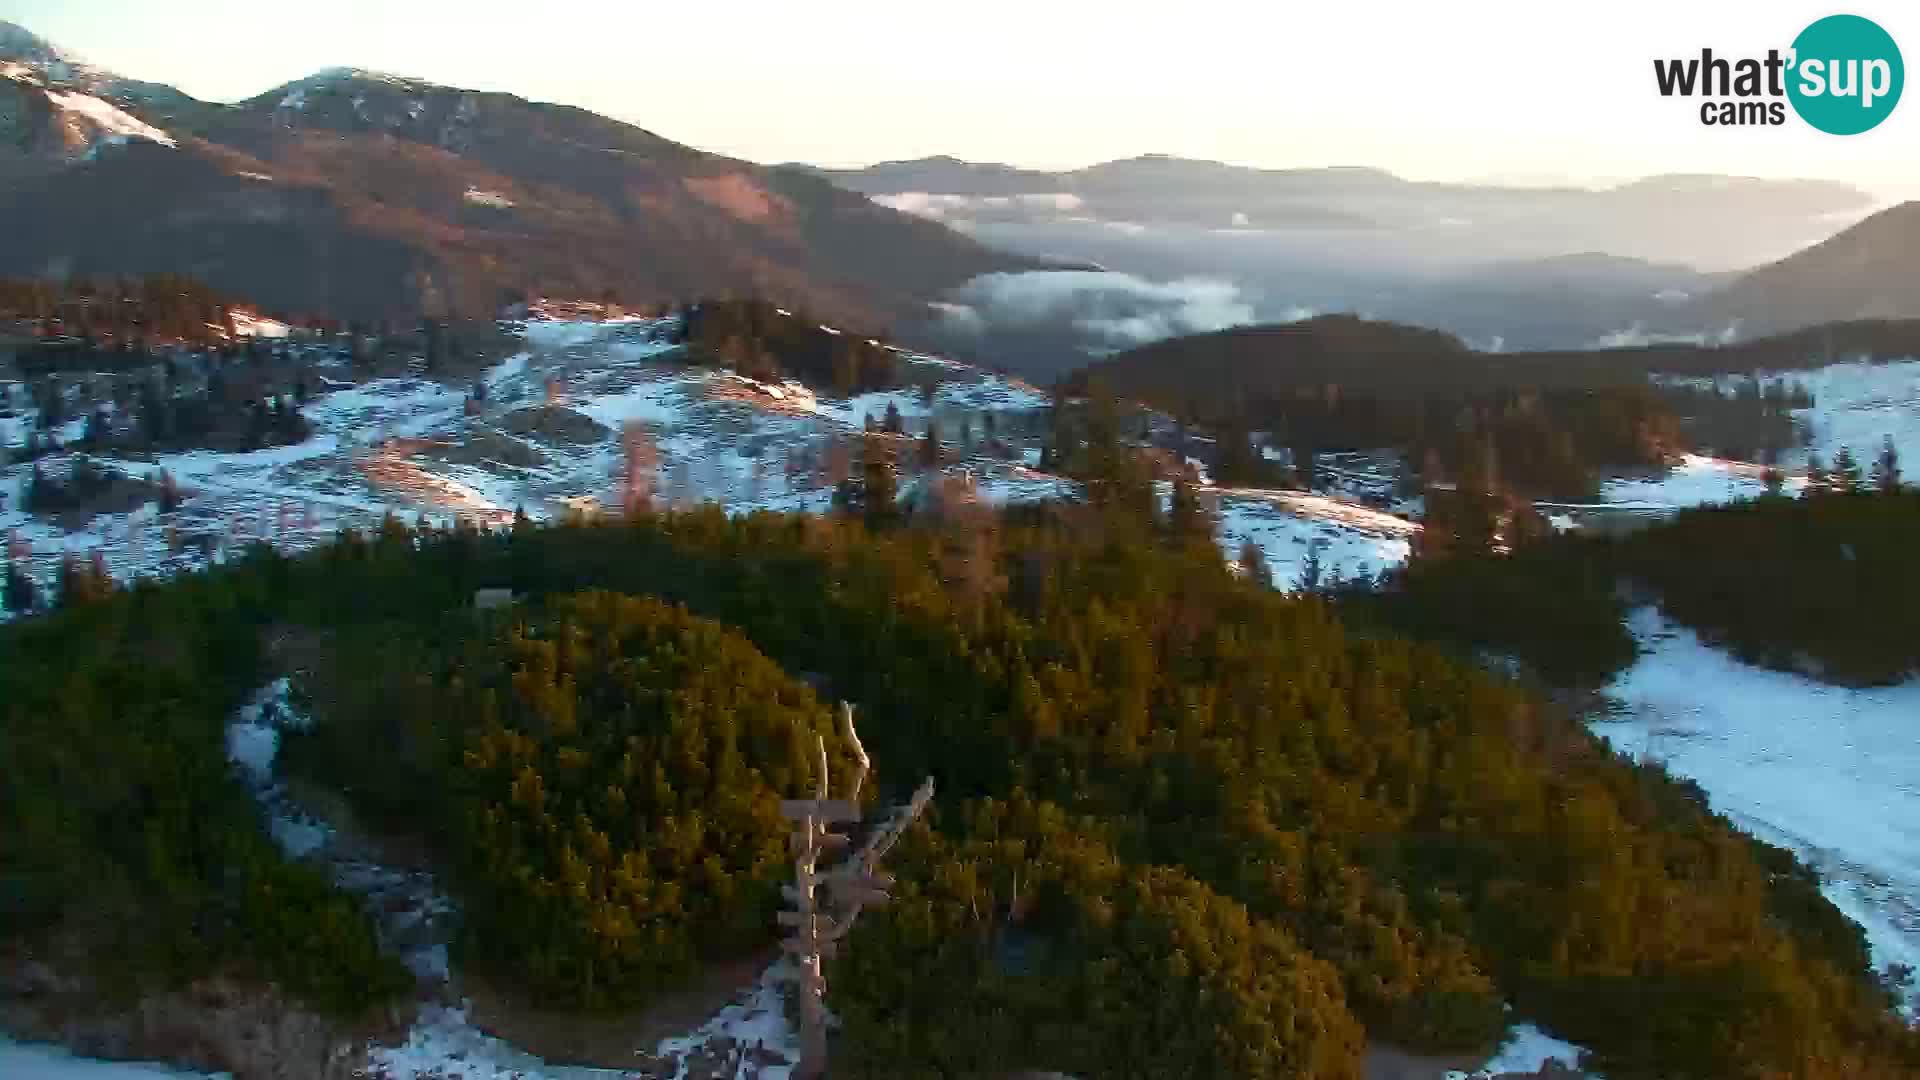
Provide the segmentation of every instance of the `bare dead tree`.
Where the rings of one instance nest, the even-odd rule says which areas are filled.
[[[623,498],[623,512],[630,517],[652,509],[660,457],[655,441],[644,425],[637,421],[629,421],[623,425],[622,436],[624,455]]]
[[[850,846],[850,838],[833,830],[835,826],[860,820],[859,797],[871,764],[855,730],[852,705],[841,703],[842,729],[859,765],[847,800],[830,799],[829,767],[824,738],[817,738],[816,798],[783,801],[782,814],[800,826],[791,837],[796,866],[795,883],[781,890],[796,910],[778,912],[778,922],[795,932],[781,943],[783,949],[794,956],[799,969],[801,1060],[795,1076],[812,1080],[826,1073],[828,1016],[825,1005],[824,960],[833,956],[863,910],[890,901],[891,876],[879,871],[879,863],[931,800],[934,782],[929,776],[910,800],[873,829],[860,849],[823,870],[821,861]]]

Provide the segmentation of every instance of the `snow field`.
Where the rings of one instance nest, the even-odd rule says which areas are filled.
[[[1865,930],[1876,966],[1898,963],[1920,967],[1920,721],[1920,680],[1889,688],[1855,691],[1744,664],[1650,607],[1633,612],[1631,626],[1644,654],[1605,688],[1612,707],[1591,724],[1621,752],[1659,761],[1705,788],[1714,809],[1763,840],[1791,849],[1822,875],[1824,895]]]

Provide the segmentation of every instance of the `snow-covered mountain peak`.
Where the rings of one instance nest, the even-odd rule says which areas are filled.
[[[16,71],[23,67],[38,76],[46,85],[99,91],[125,81],[115,74],[92,64],[75,54],[51,43],[17,24],[0,21],[0,63]]]
[[[465,93],[421,79],[355,67],[330,67],[273,89],[244,103],[253,107],[271,109],[279,122],[291,125],[310,124],[322,126],[343,123],[359,128],[369,125],[390,130],[407,130],[417,135],[438,130],[440,137],[432,141],[449,142],[445,125],[459,117],[458,99]]]
[[[260,96],[281,102],[281,107],[299,107],[286,104],[290,100],[304,99],[309,92],[336,90],[369,86],[406,90],[422,90],[445,89],[429,81],[408,76],[349,66],[335,66],[322,69],[302,78],[288,82]]]
[[[367,81],[409,86],[418,85],[431,85],[417,78],[369,69],[350,66],[335,66],[322,69],[303,81],[309,83],[318,83],[344,81]]]
[[[57,89],[72,90],[136,107],[158,106],[164,109],[176,108],[193,100],[172,86],[128,78],[92,63],[74,53],[53,44],[17,24],[0,21],[0,76]]]

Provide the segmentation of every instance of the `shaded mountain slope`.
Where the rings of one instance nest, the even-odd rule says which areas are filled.
[[[1746,274],[1701,301],[1701,312],[1711,319],[1740,320],[1745,330],[1764,331],[1842,320],[1920,317],[1920,201],[1903,203],[1883,210],[1825,241]]]
[[[155,269],[181,270],[272,304],[373,320],[439,310],[478,316],[519,292],[598,296],[609,291],[626,304],[657,305],[698,295],[763,293],[857,325],[884,325],[919,317],[925,300],[980,273],[1041,268],[1036,260],[996,253],[938,224],[896,213],[802,171],[771,168],[702,152],[588,111],[352,69],[329,70],[231,106],[195,101],[88,68],[81,72],[61,53],[16,30],[0,44],[0,53],[28,94],[82,84],[132,115],[162,125],[178,146],[163,153],[65,155],[23,176],[0,172],[0,274],[123,274]]]

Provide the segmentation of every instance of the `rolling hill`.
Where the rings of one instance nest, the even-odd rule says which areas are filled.
[[[1634,347],[1500,352],[1476,350],[1443,331],[1345,315],[1326,315],[1289,323],[1252,325],[1158,341],[1094,362],[1071,376],[1069,384],[1080,388],[1095,382],[1112,393],[1171,406],[1185,402],[1205,404],[1204,413],[1232,414],[1263,397],[1323,390],[1333,384],[1390,398],[1411,398],[1437,393],[1532,389],[1586,390],[1643,383],[1650,375],[1705,376],[1813,369],[1845,359],[1888,361],[1920,354],[1920,320],[1872,319],[1824,323],[1772,336],[1712,346],[1681,342]]]
[[[1699,311],[1708,320],[1739,320],[1744,332],[1762,332],[1843,320],[1920,317],[1920,201],[1902,203],[1879,212],[1827,240],[1745,274],[1700,301]]]

